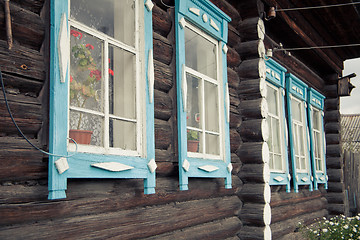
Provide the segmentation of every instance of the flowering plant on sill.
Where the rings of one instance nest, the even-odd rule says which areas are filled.
[[[192,130],[188,129],[187,132],[187,140],[199,141],[199,132],[195,130]]]
[[[73,45],[71,49],[71,63],[70,86],[70,98],[71,104],[84,109],[86,103],[91,99],[98,103],[99,98],[98,93],[98,89],[101,89],[101,78],[102,80],[101,71],[97,67],[92,54],[92,50],[94,50],[94,46],[88,43],[76,43],[82,39],[82,33],[71,29],[71,35],[75,38],[76,44]],[[77,124],[77,129],[80,129],[82,118],[82,114],[81,112]]]
[[[324,217],[323,219],[316,222],[309,226],[304,225],[300,223],[299,227],[302,234],[309,239],[329,240],[338,239],[360,239],[360,214],[356,215],[358,216],[352,217],[346,217],[343,215],[333,217],[328,220]]]

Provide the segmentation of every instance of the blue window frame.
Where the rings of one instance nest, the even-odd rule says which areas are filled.
[[[137,178],[144,179],[144,194],[150,194],[155,192],[155,172],[154,115],[153,90],[154,80],[152,38],[152,11],[153,4],[150,0],[118,1],[109,1],[105,3],[99,0],[86,1],[78,0],[67,1],[63,0],[51,0],[50,61],[50,106],[49,151],[55,155],[49,157],[49,199],[66,198],[67,178]],[[76,125],[81,129],[89,126],[93,132],[90,144],[80,143],[76,145],[68,141],[69,129]],[[96,14],[101,14],[100,8],[110,12],[98,18]],[[82,101],[80,105],[75,105],[75,101]],[[72,10],[80,11],[72,15]],[[92,14],[85,14],[88,9]],[[78,8],[76,4],[85,5]],[[84,73],[85,77],[79,76]]]
[[[310,88],[308,91],[308,103],[309,107],[308,110],[308,114],[310,134],[310,138],[311,146],[310,151],[312,162],[313,175],[314,183],[314,189],[317,190],[318,188],[318,184],[324,184],[327,190],[326,158],[325,154],[326,149],[325,138],[323,117],[324,115],[323,108],[324,110],[324,101],[325,97],[314,89]]]
[[[269,165],[270,171],[270,185],[286,185],[286,191],[290,193],[290,179],[288,159],[288,140],[287,127],[285,113],[285,75],[286,69],[272,59],[266,61],[267,98],[269,113],[267,119],[270,133],[268,143],[269,147],[270,159]]]
[[[231,173],[232,167],[230,159],[229,120],[229,97],[227,79],[227,45],[228,23],[231,19],[209,1],[203,0],[175,0],[176,57],[177,89],[178,142],[180,190],[188,190],[188,178],[192,177],[211,178],[225,178],[225,188],[231,188]],[[193,140],[197,141],[193,149],[192,143]]]
[[[290,154],[292,163],[294,191],[298,192],[299,185],[309,185],[309,190],[313,191],[310,158],[310,139],[308,127],[307,108],[307,88],[308,86],[292,74],[286,74],[286,87],[288,110],[288,114],[290,142]]]

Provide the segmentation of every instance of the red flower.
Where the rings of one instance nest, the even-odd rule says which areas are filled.
[[[86,44],[86,46],[84,46],[90,50],[93,50],[94,48],[94,46],[90,44]]]
[[[73,79],[73,78],[70,74],[70,83],[72,83]]]
[[[113,76],[114,76],[114,71],[110,69],[109,70],[109,74]]]
[[[92,70],[90,73],[90,77],[94,77],[95,76],[97,81],[101,80],[101,71],[99,70]]]
[[[74,36],[75,37],[79,37],[79,39],[82,39],[83,36],[82,33],[75,30],[71,30],[70,34]]]

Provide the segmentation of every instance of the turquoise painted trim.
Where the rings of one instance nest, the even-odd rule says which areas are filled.
[[[217,39],[227,43],[228,35],[227,23],[231,21],[231,18],[224,13],[222,11],[209,1],[203,0],[184,0],[182,1],[176,1],[175,7],[177,10],[176,12],[182,15],[187,20],[191,22],[203,30],[208,34],[212,36]],[[199,10],[199,15],[194,13],[189,10],[191,8],[195,8]],[[216,30],[211,24],[211,19],[211,18],[220,30]],[[207,21],[204,21],[203,17],[204,13],[207,17]],[[178,21],[175,22],[178,23]]]
[[[287,153],[288,145],[286,134],[286,130],[287,126],[286,122],[285,109],[285,97],[282,93],[281,101],[282,115],[282,124],[283,130],[282,132],[284,141],[283,144],[285,163],[285,172],[280,172],[270,171],[270,178],[269,185],[286,185],[286,192],[290,192],[291,188],[290,183],[289,162]],[[285,87],[285,74],[288,70],[282,66],[275,61],[270,59],[265,61],[266,67],[266,80],[271,84],[276,87],[278,87],[280,92],[283,92]],[[275,179],[282,179],[280,181]]]
[[[179,174],[180,190],[188,190],[188,180],[190,177],[213,178],[225,178],[225,188],[231,188],[231,174],[227,169],[228,165],[231,161],[230,148],[229,125],[227,121],[225,99],[223,99],[224,112],[225,150],[225,159],[221,160],[201,159],[187,157],[186,113],[184,110],[182,94],[182,67],[185,63],[185,44],[184,29],[180,26],[179,22],[182,17],[201,29],[219,41],[219,48],[222,48],[227,41],[228,29],[227,24],[231,19],[214,5],[210,1],[200,0],[175,0],[175,22],[176,44],[176,68],[177,98],[178,142],[179,164]],[[223,86],[223,96],[225,96],[225,92],[227,80],[227,69],[226,54],[221,50],[222,54],[218,54],[221,56]],[[199,169],[199,166],[210,165],[218,167],[219,169],[210,173]],[[191,7],[197,7],[200,11],[199,16],[188,10]],[[190,168],[186,172],[182,166],[186,159],[190,164]],[[218,25],[219,31],[210,25],[210,18]],[[208,17],[208,22],[204,21],[202,17],[205,12]]]
[[[50,0],[50,6],[51,11],[50,14],[50,59],[50,88],[49,111],[49,152],[52,153],[62,155],[67,155],[67,120],[68,110],[67,101],[63,101],[67,98],[68,87],[67,83],[60,83],[60,73],[58,53],[58,40],[62,13],[68,15],[68,1]],[[60,157],[49,156],[49,180],[48,185],[49,195],[49,199],[57,199],[66,197],[65,191],[67,188],[67,179],[64,175],[60,175],[55,167],[54,162]],[[67,77],[65,82],[68,82]]]
[[[289,125],[288,123],[289,131],[290,154],[293,172],[293,181],[294,191],[298,192],[299,188],[297,187],[300,185],[309,185],[309,190],[312,191],[313,189],[311,169],[310,153],[308,140],[306,135],[305,139],[306,143],[305,145],[307,154],[307,164],[308,168],[306,173],[301,173],[296,171],[297,167],[295,157],[295,149],[293,135],[292,119],[291,98],[291,93],[295,97],[301,100],[305,103],[307,102],[307,85],[293,75],[287,72],[286,77],[286,89],[288,108],[287,106]],[[303,116],[305,120],[305,128],[308,128],[308,120],[307,116],[306,103],[305,105],[304,112],[305,116]]]
[[[313,172],[312,170],[314,181],[314,190],[318,190],[318,185],[320,184],[324,184],[325,189],[327,189],[327,181],[326,162],[326,158],[325,149],[323,149],[323,167],[324,171],[322,172],[316,172],[315,150],[314,148],[315,144],[315,140],[313,134],[313,120],[312,116],[313,116],[311,108],[308,108],[308,113],[309,125],[311,148],[310,150],[312,162],[312,166]],[[314,89],[309,87],[308,92],[308,104],[321,111],[324,107],[324,103],[325,97]],[[324,128],[323,115],[321,118],[321,122],[322,130],[321,128],[322,136],[322,144],[324,144],[324,134],[325,136]]]
[[[147,72],[149,51],[153,49],[152,36],[152,12],[147,10],[143,5],[144,9],[145,65],[144,73],[147,73],[143,83],[146,93],[146,135],[145,139],[146,143],[145,158],[124,156],[79,153],[67,159],[70,169],[60,175],[54,165],[54,163],[58,158],[49,156],[49,199],[67,198],[65,193],[68,178],[139,178],[144,179],[144,194],[150,194],[155,193],[155,172],[151,173],[147,165],[151,159],[155,159],[154,120],[154,103],[149,101],[149,89]],[[67,152],[67,135],[68,103],[63,99],[68,99],[68,78],[65,83],[60,83],[59,63],[57,46],[61,15],[64,13],[68,16],[68,1],[58,0],[51,0],[50,4],[51,10],[50,52],[50,92],[49,151],[52,153],[65,155],[72,154]],[[102,162],[111,162],[109,161],[122,163],[135,168],[120,172],[112,172],[93,167],[91,167],[91,163]],[[147,1],[143,0],[143,3]]]

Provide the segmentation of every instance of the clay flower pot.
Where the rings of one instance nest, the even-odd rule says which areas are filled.
[[[69,137],[73,139],[79,144],[85,144],[89,145],[91,141],[91,138],[93,131],[83,130],[74,129],[70,129],[69,132]],[[68,141],[72,142],[71,140]]]

